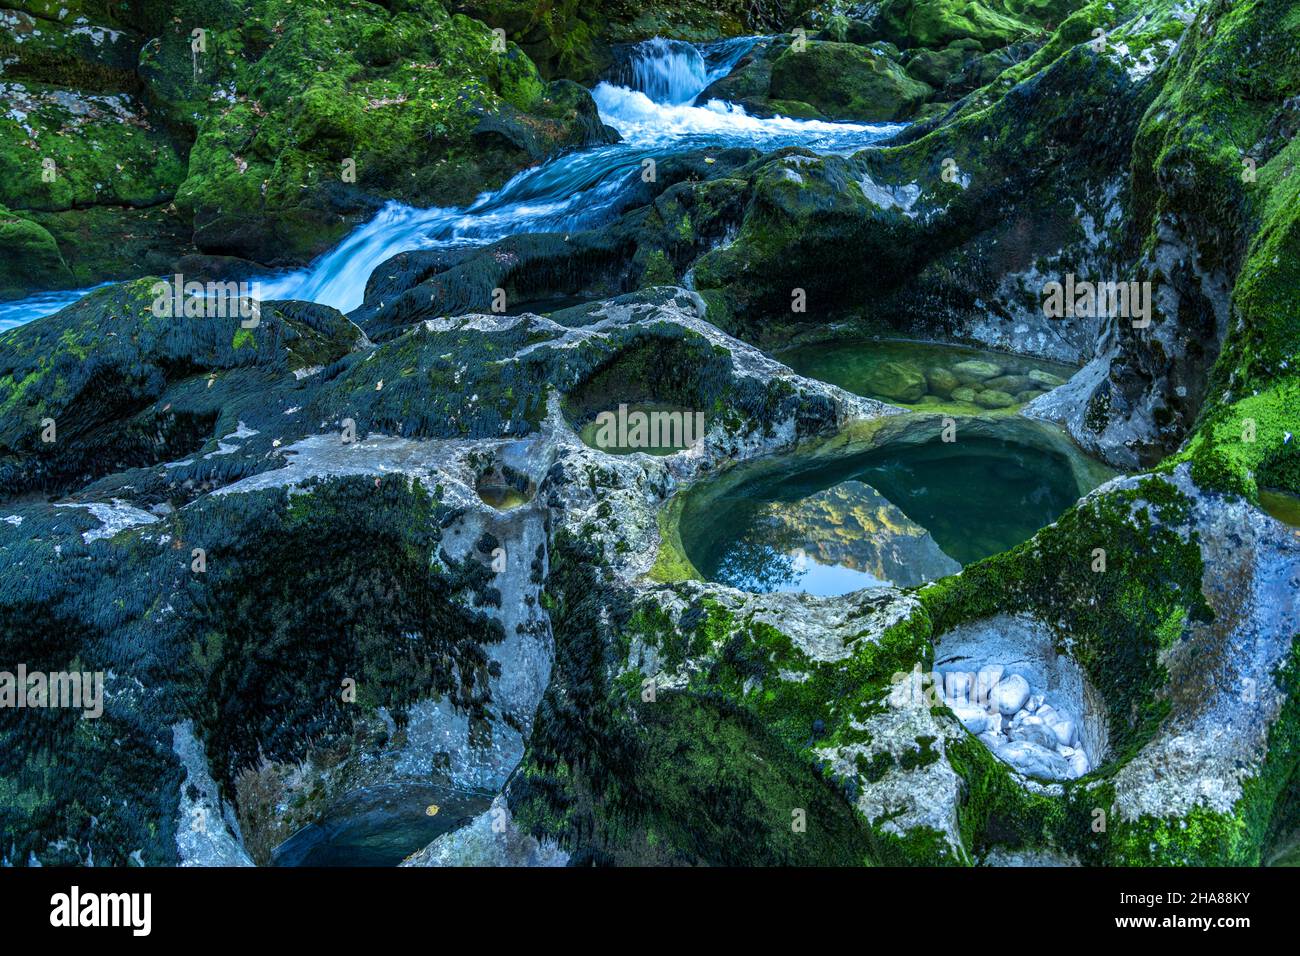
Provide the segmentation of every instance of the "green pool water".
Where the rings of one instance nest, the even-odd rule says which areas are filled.
[[[525,504],[530,500],[530,495],[510,485],[500,484],[480,484],[477,489],[480,499],[490,506],[498,510],[510,510]]]
[[[937,432],[932,440],[908,441],[808,461],[794,458],[736,474],[688,494],[681,507],[677,530],[685,556],[705,578],[756,592],[795,590],[826,596],[874,585],[914,586],[958,571],[961,566],[1015,546],[1052,521],[1111,473],[1070,452],[1064,442],[1040,444],[994,434],[966,435],[953,443],[942,442]],[[1035,435],[1031,426],[1014,425],[1008,432]]]
[[[690,447],[701,438],[708,423],[706,417],[678,406],[659,403],[623,403],[602,413],[579,428],[579,438],[587,445],[613,455],[623,455],[641,452],[659,457],[674,454]]]
[[[1261,489],[1259,493],[1260,504],[1264,511],[1278,520],[1293,527],[1300,527],[1300,497],[1284,492],[1268,489]]]
[[[320,820],[300,830],[272,851],[272,865],[281,867],[396,866],[407,856],[425,847],[438,836],[466,825],[491,805],[491,795],[435,784],[414,784],[409,786],[393,785],[352,791],[333,803]]]
[[[819,343],[799,346],[776,352],[774,357],[800,374],[833,384],[859,395],[909,407],[920,408],[943,406],[973,414],[992,410],[1017,408],[1065,381],[1078,370],[1074,366],[1039,359],[961,347],[897,340],[873,340]]]

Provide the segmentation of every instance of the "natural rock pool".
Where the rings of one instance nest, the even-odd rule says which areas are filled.
[[[801,374],[834,384],[860,395],[910,407],[945,406],[973,415],[988,410],[1015,408],[1064,383],[1077,369],[1070,365],[1036,358],[948,345],[898,340],[834,341],[797,346],[777,352],[775,357]]]
[[[851,440],[807,453],[742,467],[688,492],[679,508],[678,527],[683,553],[704,578],[756,592],[795,591],[831,595],[879,585],[914,586],[955,572],[963,565],[1016,546],[1047,524],[1113,473],[1079,453],[1064,436],[1051,427],[1022,420],[963,420],[957,424],[953,441],[943,441],[942,418],[911,419],[889,423],[866,441]]]
[[[274,849],[271,862],[276,866],[396,866],[407,856],[421,849],[442,834],[459,828],[488,807],[491,796],[441,785],[422,784],[408,786],[396,785],[360,789],[346,794],[329,807],[319,820],[300,830]]]
[[[1272,489],[1261,489],[1259,495],[1260,503],[1263,510],[1271,516],[1285,524],[1295,527],[1300,527],[1300,496],[1293,495]]]

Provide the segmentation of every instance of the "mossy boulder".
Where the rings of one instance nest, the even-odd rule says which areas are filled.
[[[1007,392],[991,389],[982,389],[975,392],[974,397],[974,402],[984,408],[991,409],[1006,408],[1016,404],[1015,397]]]
[[[253,387],[293,381],[293,371],[337,361],[355,344],[361,332],[332,308],[298,303],[263,304],[253,318],[242,315],[234,299],[223,300],[230,315],[176,315],[170,293],[148,279],[95,291],[57,314],[0,334],[0,493],[9,495],[38,489],[53,493],[113,471],[181,456],[202,446],[233,399],[224,381],[245,392]]]
[[[946,398],[952,395],[954,390],[962,385],[960,381],[950,370],[942,367],[934,367],[926,370],[925,375],[929,391],[938,396]]]
[[[46,229],[31,219],[0,206],[0,245],[6,252],[0,262],[0,298],[17,298],[35,291],[64,287],[71,281],[71,273],[59,250],[58,243]]]
[[[880,6],[879,16],[887,35],[901,46],[916,46],[938,49],[956,40],[976,40],[987,50],[1002,46],[1058,23],[1083,4],[1081,0],[913,0],[888,0]]]
[[[929,86],[909,76],[897,62],[866,47],[832,42],[809,41],[805,49],[798,50],[792,45],[776,59],[772,66],[770,93],[772,99],[807,103],[831,119],[876,121],[906,119],[933,92]]]
[[[919,50],[906,61],[905,69],[909,76],[936,89],[941,89],[948,84],[951,79],[960,73],[972,56],[971,51],[963,46],[958,41],[940,50]]]

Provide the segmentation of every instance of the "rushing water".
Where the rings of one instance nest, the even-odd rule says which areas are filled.
[[[1051,522],[1108,474],[1087,464],[1063,442],[1039,440],[1037,425],[1009,423],[1000,430],[988,425],[980,434],[965,434],[959,424],[957,441],[944,443],[937,428],[926,439],[890,442],[864,450],[763,463],[687,494],[678,525],[685,554],[705,578],[752,591],[804,591],[820,595],[838,594],[873,585],[913,586],[956,572],[962,565],[1014,547]]]
[[[618,215],[642,169],[642,160],[707,147],[752,147],[768,150],[796,144],[821,152],[853,152],[899,130],[899,125],[875,125],[752,117],[739,107],[716,100],[701,104],[695,101],[707,85],[726,74],[757,40],[751,36],[700,46],[657,39],[639,44],[631,54],[626,85],[602,81],[592,93],[603,120],[622,135],[621,143],[569,152],[516,175],[498,190],[484,193],[467,207],[419,209],[392,201],[307,268],[258,277],[261,299],[307,299],[350,311],[361,304],[366,282],[375,267],[398,252],[416,249],[486,244],[514,234],[577,230],[596,226]],[[40,294],[0,305],[0,329],[21,324],[64,307],[91,290],[85,289]]]

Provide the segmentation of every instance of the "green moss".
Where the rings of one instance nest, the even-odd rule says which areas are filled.
[[[677,495],[659,511],[656,517],[659,530],[659,548],[654,563],[647,576],[652,582],[671,583],[689,580],[702,580],[702,576],[686,555],[680,539],[679,523],[683,497]]]
[[[905,46],[941,47],[955,40],[974,39],[988,50],[1042,32],[1044,24],[1058,22],[1079,4],[1079,0],[1040,0],[1028,3],[1000,0],[888,0],[880,6],[888,37]]]
[[[640,285],[645,286],[670,285],[676,283],[676,274],[664,251],[660,249],[655,249],[648,258],[641,280]]]

